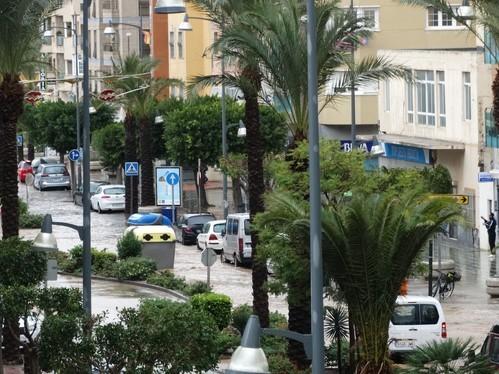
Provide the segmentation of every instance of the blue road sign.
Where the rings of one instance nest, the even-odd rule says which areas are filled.
[[[74,162],[79,160],[80,158],[80,154],[79,150],[75,149],[74,149],[69,152],[68,157],[70,160]]]
[[[179,183],[179,174],[178,174],[174,172],[171,172],[167,174],[165,178],[168,184],[173,186]]]
[[[23,145],[23,135],[17,135],[16,137],[17,145],[18,147],[22,147]]]
[[[138,172],[139,168],[138,162],[125,162],[125,176],[138,176]]]

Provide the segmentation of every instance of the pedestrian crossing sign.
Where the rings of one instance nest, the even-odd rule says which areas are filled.
[[[138,162],[125,162],[125,176],[138,176],[138,168],[139,170]]]

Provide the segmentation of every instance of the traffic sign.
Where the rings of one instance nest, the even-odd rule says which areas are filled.
[[[179,176],[177,173],[171,172],[172,173],[168,173],[165,177],[168,184],[173,186],[179,183]]]
[[[23,145],[23,135],[17,135],[16,138],[17,145],[18,147],[22,147]]]
[[[462,205],[468,205],[470,196],[468,195],[462,195],[444,194],[440,194],[438,195],[431,195],[432,198],[439,198],[437,197],[445,198],[449,198],[454,200],[457,204]]]
[[[138,162],[125,162],[125,176],[138,176],[138,171],[139,167]]]
[[[69,152],[68,157],[71,161],[75,162],[79,160],[80,158],[80,151],[76,149],[74,149]]]
[[[215,252],[210,248],[206,248],[202,251],[201,256],[201,261],[204,266],[210,267],[216,262],[217,258],[217,256]]]

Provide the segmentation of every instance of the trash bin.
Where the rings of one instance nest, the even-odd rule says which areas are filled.
[[[172,209],[171,207],[169,208],[162,208],[161,210],[161,214],[166,217],[172,222],[174,221],[173,218]],[[175,218],[176,218],[176,214],[177,210],[175,208],[174,210]],[[174,220],[176,221],[176,219]]]
[[[128,219],[127,224],[130,226],[136,226],[157,225],[167,225],[172,226],[172,222],[167,216],[157,213],[137,213],[132,215]]]
[[[136,237],[142,244],[142,256],[153,259],[158,269],[171,269],[174,267],[175,251],[175,245],[176,239],[174,231],[172,227],[167,225],[146,225],[142,226],[131,226],[126,229],[125,233],[132,231]]]

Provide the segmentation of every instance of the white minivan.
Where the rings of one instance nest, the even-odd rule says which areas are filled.
[[[223,262],[233,262],[236,266],[240,264],[250,264],[252,260],[252,254],[250,230],[250,218],[249,213],[234,213],[227,216],[225,229],[223,233],[223,240],[221,258]]]
[[[447,326],[443,310],[438,300],[429,296],[397,296],[396,305],[389,326],[389,350],[391,354],[403,353],[407,353],[433,340],[442,341],[447,338]]]

